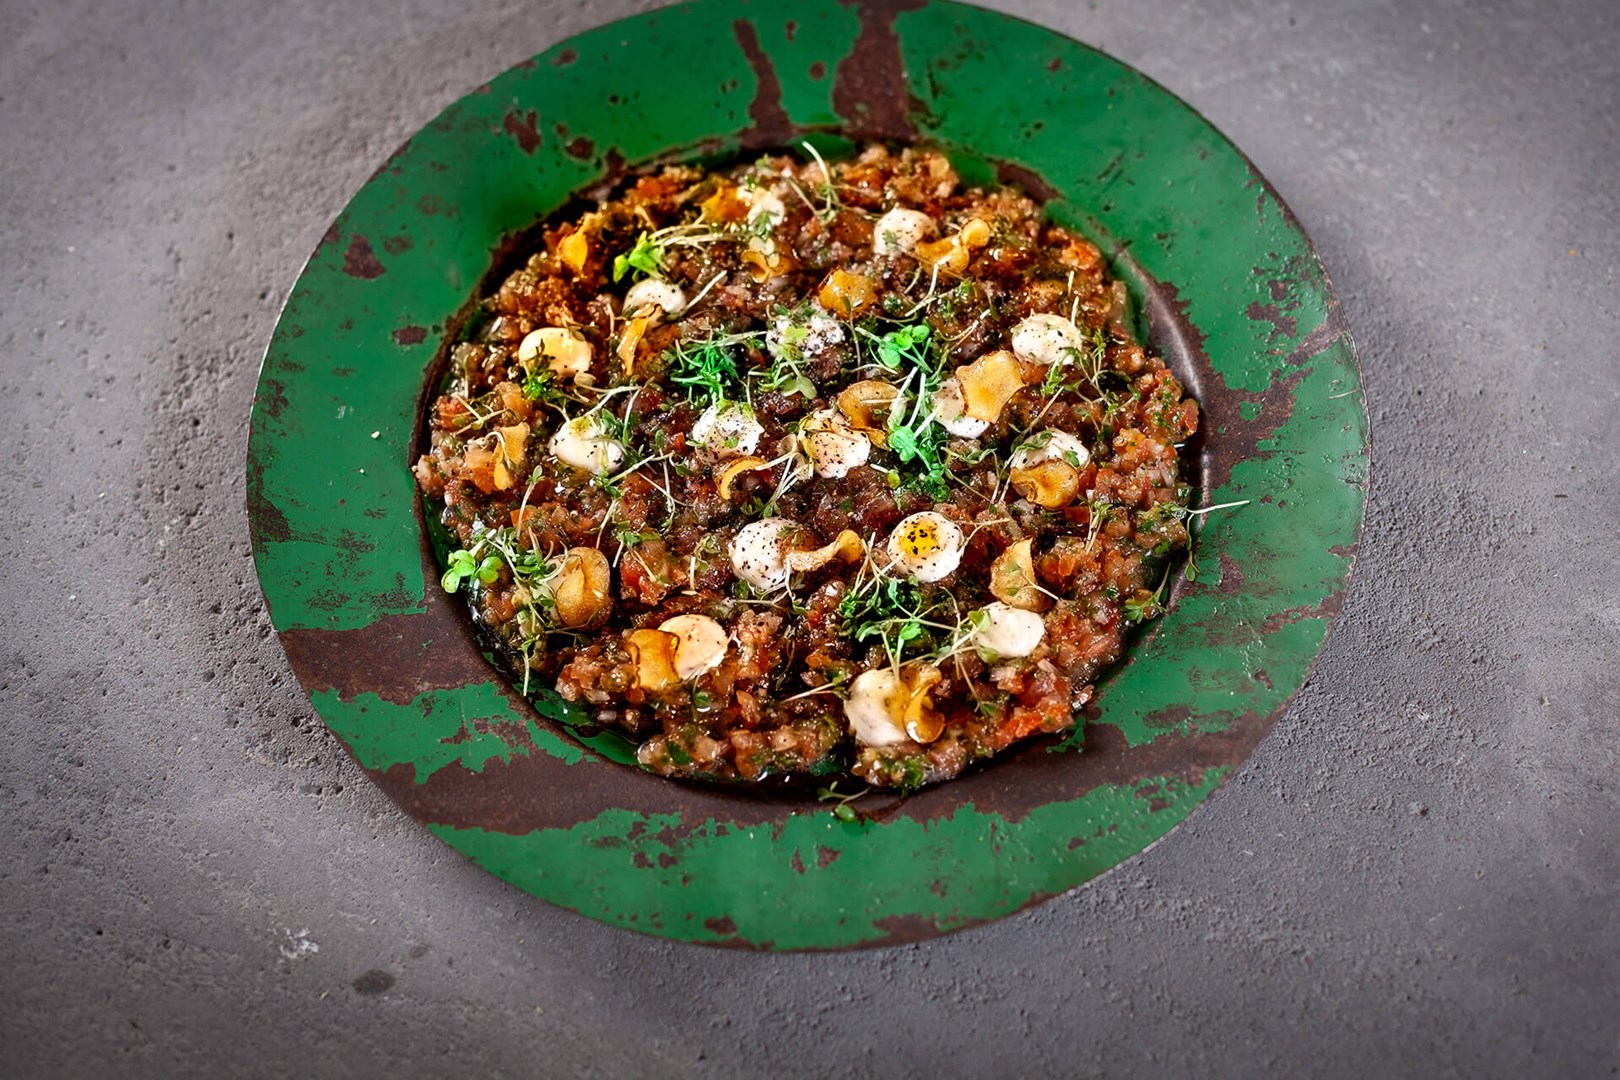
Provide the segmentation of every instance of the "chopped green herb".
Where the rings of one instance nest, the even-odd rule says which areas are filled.
[[[921,789],[926,781],[927,768],[926,761],[921,754],[913,754],[905,758],[901,763],[901,776],[898,787],[902,794],[911,794]]]

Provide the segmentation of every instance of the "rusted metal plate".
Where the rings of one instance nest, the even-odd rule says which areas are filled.
[[[825,949],[915,940],[995,918],[1076,886],[1166,835],[1250,753],[1305,678],[1335,616],[1352,567],[1365,496],[1368,442],[1353,346],[1326,276],[1300,226],[1250,162],[1194,111],[1140,74],[1089,48],[1030,24],[956,3],[787,2],[770,8],[718,0],[641,15],[565,41],[451,106],[380,168],[331,228],[296,285],[266,356],[252,420],[247,489],[255,556],[275,626],[317,710],[369,774],[408,813],[483,866],[542,898],[602,920],[670,938],[758,948]],[[783,145],[806,133],[929,140],[946,148],[969,178],[1014,180],[1045,201],[1051,217],[1096,239],[1141,304],[1145,332],[1200,399],[1206,419],[1198,460],[1205,503],[1249,501],[1239,512],[1210,516],[1197,544],[1201,573],[1105,683],[1080,739],[1029,746],[1009,759],[904,800],[870,801],[871,819],[845,823],[808,798],[700,788],[638,772],[614,738],[571,731],[564,705],[548,693],[531,709],[485,660],[458,601],[441,593],[409,472],[429,371],[504,244],[581,190],[651,160]]]

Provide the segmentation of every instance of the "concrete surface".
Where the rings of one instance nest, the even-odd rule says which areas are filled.
[[[303,259],[351,193],[399,141],[470,87],[563,36],[633,8],[629,3],[104,3],[3,1],[0,13],[0,420],[7,459],[0,567],[0,1075],[672,1075],[1421,1074],[1614,1076],[1620,1069],[1620,679],[1617,675],[1620,461],[1613,444],[1620,332],[1620,24],[1608,0],[1508,4],[1127,0],[1004,5],[1112,51],[1190,100],[1252,155],[1313,232],[1358,334],[1376,446],[1373,498],[1352,598],[1312,682],[1246,769],[1167,843],[1077,892],[1005,922],[920,946],[845,955],[760,956],[660,943],[546,907],[465,863],[383,800],[316,722],[268,627],[254,581],[242,506],[246,420],[260,354]]]

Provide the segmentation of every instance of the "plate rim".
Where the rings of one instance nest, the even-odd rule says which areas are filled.
[[[1197,110],[1150,77],[1102,51],[1025,19],[946,0],[936,0],[928,4],[887,3],[857,5],[862,20],[887,17],[891,21],[902,12],[931,9],[975,13],[972,17],[1019,24],[1066,47],[1076,47],[1124,70],[1151,93],[1161,95],[1212,135],[1239,160],[1261,189],[1261,203],[1268,197],[1285,219],[1287,229],[1302,238],[1306,253],[1320,277],[1320,288],[1327,308],[1321,325],[1333,330],[1322,343],[1325,349],[1304,357],[1310,360],[1327,348],[1342,347],[1342,364],[1356,381],[1348,397],[1353,399],[1362,472],[1359,481],[1351,485],[1360,491],[1353,520],[1349,525],[1350,541],[1342,572],[1338,578],[1336,595],[1341,601],[1350,586],[1355,566],[1355,548],[1363,532],[1372,457],[1371,430],[1364,397],[1360,392],[1359,365],[1354,342],[1329,276],[1301,223],[1269,181],[1261,174],[1247,154]],[[252,435],[249,440],[248,471],[263,467],[260,416],[264,403],[265,380],[289,311],[306,278],[361,195],[384,174],[390,165],[407,153],[421,131],[409,138],[346,204],[326,236],[307,260],[293,288],[288,293],[263,359],[254,401]],[[1055,891],[1031,890],[1020,900],[983,917],[936,920],[929,926],[911,922],[896,925],[889,933],[848,935],[829,944],[775,946],[796,949],[843,948],[888,944],[929,937],[999,918],[1085,884],[1081,882]],[[1325,613],[1322,638],[1313,648],[1298,679],[1262,721],[1266,730],[1286,711],[1308,681],[1326,645],[1338,612],[1336,605]],[[681,940],[696,940],[711,944],[773,947],[774,943],[756,932],[690,934],[681,927],[634,925],[635,929]],[[485,85],[485,89],[517,71],[529,69],[568,50],[570,43],[588,35],[642,22],[674,9],[661,9],[631,16],[557,42],[529,61],[515,66]],[[250,475],[248,497],[256,574],[267,604],[274,608],[272,593],[278,588],[268,580],[260,551],[265,528],[255,511],[253,481]],[[1205,803],[1208,796],[1225,781],[1224,773],[1207,792],[1192,801],[1185,812],[1165,831],[1085,880],[1091,880],[1149,849]],[[451,104],[421,130],[425,131],[451,115],[480,91],[474,91]],[[289,661],[305,690],[317,695],[320,691],[312,687],[292,649],[288,647]],[[376,781],[377,773],[363,762],[350,742],[321,714],[347,750]],[[712,0],[680,9],[737,10],[738,5],[719,0]],[[421,817],[386,782],[378,782],[396,803],[420,821]],[[828,6],[802,2],[791,6],[792,11]],[[276,630],[286,648],[288,635],[278,623]],[[543,894],[520,882],[514,882],[527,891]],[[544,897],[554,904],[569,907],[554,897]],[[437,829],[435,833],[461,848]],[[601,914],[582,912],[600,920]],[[419,419],[421,410],[417,408],[413,418]],[[420,402],[413,396],[413,407]]]

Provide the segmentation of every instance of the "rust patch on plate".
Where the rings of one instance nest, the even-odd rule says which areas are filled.
[[[1307,619],[1318,618],[1335,619],[1342,609],[1343,592],[1336,592],[1326,597],[1319,603],[1311,606],[1291,608],[1268,616],[1261,624],[1261,633],[1268,635],[1288,625]]]
[[[540,146],[542,137],[539,129],[537,111],[532,109],[525,113],[521,113],[515,108],[507,112],[503,120],[503,129],[516,140],[521,150],[527,154],[533,154]]]
[[[795,128],[782,103],[782,87],[770,56],[761,48],[756,27],[746,19],[737,19],[732,26],[735,37],[756,78],[757,89],[747,111],[754,124],[749,141],[786,141]]]
[[[762,827],[781,821],[796,812],[830,813],[822,803],[777,791],[761,792],[675,781],[630,767],[599,761],[587,749],[588,761],[571,765],[546,753],[519,754],[508,760],[490,758],[475,773],[456,761],[441,767],[419,781],[413,764],[404,763],[366,771],[388,795],[419,820],[517,835],[540,829],[571,828],[616,807],[633,807],[642,815],[676,815],[682,824],[662,830],[654,839],[672,849],[688,835],[713,823],[732,829]],[[527,712],[541,727],[563,732],[561,725]]]
[[[940,927],[934,919],[922,915],[909,914],[907,915],[891,916],[875,920],[873,924],[884,932],[883,937],[866,941],[864,945],[898,945],[922,941],[940,936]],[[972,926],[988,920],[968,920],[962,926]]]
[[[393,339],[401,346],[413,346],[421,343],[426,339],[427,333],[426,328],[416,325],[409,325],[395,330],[392,335]]]
[[[1297,320],[1291,316],[1284,314],[1278,304],[1268,304],[1262,305],[1257,301],[1251,303],[1245,311],[1250,320],[1269,322],[1272,327],[1268,340],[1287,339],[1293,337],[1297,329]]]
[[[1186,306],[1174,286],[1159,281],[1145,271],[1124,246],[1111,253],[1110,258],[1124,266],[1140,286],[1148,322],[1147,347],[1163,356],[1177,375],[1185,381],[1200,405],[1200,427],[1191,444],[1202,467],[1200,488],[1206,493],[1228,484],[1234,466],[1259,454],[1259,446],[1292,418],[1298,386],[1309,371],[1307,362],[1349,331],[1337,301],[1330,303],[1320,324],[1311,330],[1286,357],[1279,357],[1277,370],[1288,372],[1272,380],[1266,391],[1252,392],[1227,386],[1211,362],[1203,334],[1187,315]],[[1252,418],[1243,416],[1244,406],[1259,406]]]
[[[913,106],[894,20],[902,11],[922,9],[926,0],[864,0],[855,4],[860,14],[860,30],[851,52],[836,66],[832,96],[834,108],[847,121],[852,133],[889,138],[913,138],[917,133],[911,115]]]
[[[1217,559],[1221,574],[1219,583],[1216,587],[1217,592],[1226,595],[1236,595],[1240,593],[1245,582],[1246,578],[1241,569],[1226,551],[1219,551]]]
[[[1165,734],[1144,745],[1130,747],[1122,731],[1114,725],[1087,723],[1081,751],[1057,750],[1052,739],[1035,742],[945,784],[927,788],[903,801],[897,814],[925,823],[950,817],[961,805],[972,804],[979,812],[996,814],[1012,822],[1051,802],[1073,800],[1100,786],[1132,786],[1150,778],[1170,776],[1197,785],[1207,769],[1234,766],[1242,762],[1271,728],[1271,718],[1245,712],[1219,731],[1183,735]]]
[[[373,249],[366,237],[358,233],[352,235],[344,256],[343,268],[345,273],[353,277],[369,280],[375,279],[385,274],[385,268],[377,258]]]
[[[466,615],[430,597],[425,613],[386,616],[363,628],[348,630],[287,629],[280,634],[290,661],[303,684],[312,691],[333,690],[346,702],[367,691],[394,704],[407,705],[424,693],[488,681],[507,682],[495,672],[470,641]]]
[[[255,552],[262,550],[263,546],[270,543],[283,543],[293,539],[290,524],[284,513],[265,496],[263,475],[267,462],[266,458],[251,457],[247,464],[246,491],[247,510],[251,526],[250,532],[251,540]]]

